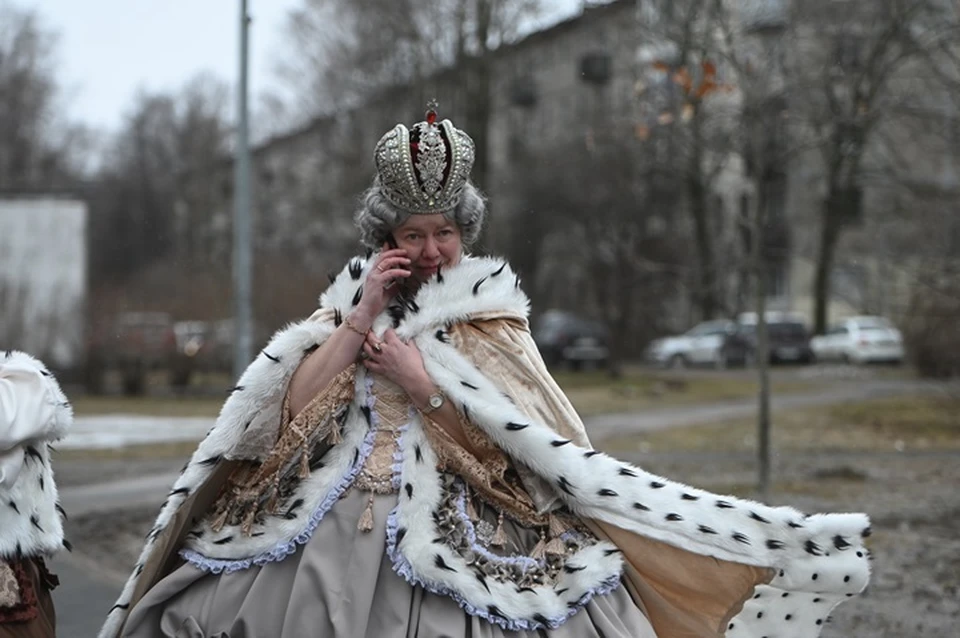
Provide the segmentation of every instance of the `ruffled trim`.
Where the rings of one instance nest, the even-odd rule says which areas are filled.
[[[471,603],[459,592],[449,587],[422,578],[399,550],[397,546],[397,531],[399,526],[397,521],[398,507],[388,515],[387,528],[387,553],[391,560],[394,571],[411,585],[421,587],[433,594],[447,596],[453,599],[464,611],[473,616],[481,618],[508,631],[532,631],[543,628],[556,629],[580,611],[594,597],[608,594],[616,590],[622,583],[620,575],[613,576],[585,593],[578,601],[569,604],[567,612],[559,616],[546,618],[542,621],[508,618],[494,614],[488,609],[481,609]]]
[[[377,431],[376,422],[371,418],[371,426],[360,446],[356,461],[352,466],[330,490],[313,513],[302,531],[290,541],[279,543],[271,549],[246,559],[215,559],[207,557],[193,550],[183,549],[179,552],[182,558],[199,569],[215,574],[235,572],[250,568],[255,565],[260,566],[273,562],[279,562],[297,551],[298,546],[305,545],[312,537],[318,525],[348,489],[352,486],[373,448]],[[373,393],[368,391],[365,403],[372,413]]]

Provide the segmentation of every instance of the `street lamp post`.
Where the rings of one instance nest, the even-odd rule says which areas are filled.
[[[234,377],[238,379],[250,361],[252,346],[252,250],[250,186],[250,159],[248,129],[248,41],[250,18],[248,12],[248,0],[240,0],[240,26],[237,130],[236,143],[234,191],[233,256],[234,312]]]

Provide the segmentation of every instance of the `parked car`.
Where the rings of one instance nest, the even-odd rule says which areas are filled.
[[[580,317],[570,312],[559,310],[548,310],[539,317],[534,325],[533,336],[544,360],[548,366],[568,365],[574,369],[579,369],[586,364],[605,366],[609,358],[608,332],[602,323]]]
[[[104,375],[111,370],[119,371],[123,394],[138,395],[145,391],[148,372],[165,369],[170,365],[176,350],[176,337],[172,316],[163,312],[121,312],[100,323],[91,330],[87,354],[87,387],[94,392],[102,391]]]
[[[816,359],[811,346],[811,335],[803,317],[790,313],[772,311],[765,314],[766,319],[769,349],[769,360],[771,364],[784,363],[810,364]],[[757,313],[744,313],[738,317],[739,330],[737,339],[745,345],[748,361],[752,362],[756,361],[757,339]]]
[[[655,340],[648,345],[646,356],[647,361],[661,366],[678,368],[694,365],[711,365],[717,367],[726,367],[745,363],[745,348],[732,338],[737,334],[737,324],[730,320],[713,320],[700,323],[685,333]]]
[[[817,359],[821,361],[840,361],[850,363],[886,363],[901,364],[904,358],[904,348],[901,332],[886,318],[875,316],[859,316],[845,319],[831,326],[825,335],[815,337],[812,341],[812,347]]]

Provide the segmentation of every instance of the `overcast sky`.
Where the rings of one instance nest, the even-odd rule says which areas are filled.
[[[197,72],[209,70],[233,84],[238,72],[239,0],[13,0],[15,4],[37,8],[47,25],[57,30],[60,36],[61,77],[69,92],[70,117],[98,127],[113,129],[118,126],[124,113],[131,105],[137,89],[176,90]],[[275,85],[275,62],[282,51],[283,23],[288,11],[298,5],[301,0],[248,0],[254,21],[251,35],[250,86],[253,96]],[[568,14],[580,6],[580,0],[546,0],[553,5],[553,16]]]

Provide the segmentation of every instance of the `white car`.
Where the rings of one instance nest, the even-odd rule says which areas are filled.
[[[719,366],[724,364],[723,347],[728,337],[736,331],[736,324],[728,320],[715,320],[700,323],[682,335],[657,339],[649,345],[646,354],[647,360],[658,365],[674,367],[684,367],[688,365],[702,365],[706,364]]]
[[[825,335],[814,337],[811,341],[811,346],[818,361],[839,361],[851,363],[901,363],[904,358],[904,350],[902,336],[899,330],[886,318],[874,316],[860,316],[845,319],[831,326]]]

